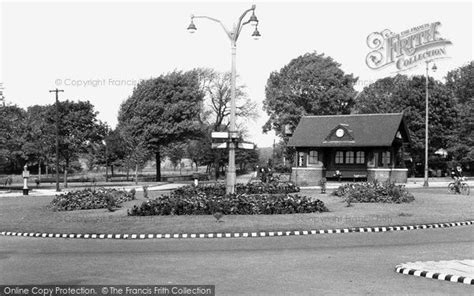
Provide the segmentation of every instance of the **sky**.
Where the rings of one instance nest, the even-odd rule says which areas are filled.
[[[255,4],[262,39],[256,41],[251,38],[253,28],[245,26],[237,42],[237,70],[240,83],[245,85],[248,96],[258,104],[259,119],[247,122],[250,140],[262,148],[271,146],[275,138],[274,133],[262,134],[262,127],[269,117],[262,109],[266,83],[271,72],[278,71],[296,57],[309,52],[323,53],[340,63],[342,70],[360,78],[355,87],[357,91],[381,78],[396,75],[397,69],[391,66],[376,70],[369,68],[366,63],[366,57],[371,50],[367,44],[367,37],[372,33],[389,29],[396,34],[427,23],[440,22],[439,35],[453,43],[446,47],[446,58],[436,62],[438,70],[430,75],[442,81],[448,71],[464,65],[473,59],[473,5],[471,1],[458,2],[398,1],[359,2],[319,1],[287,2],[283,1],[241,2],[160,1],[48,2],[36,1],[30,2],[2,1],[0,8],[1,21],[0,76],[7,102],[23,107],[39,104],[50,104],[54,102],[54,94],[48,91],[57,88],[63,89],[59,100],[89,100],[99,113],[98,118],[115,127],[120,104],[131,95],[134,87],[140,80],[159,76],[174,70],[188,70],[198,67],[214,68],[219,71],[230,71],[231,63],[230,41],[218,24],[204,19],[195,19],[197,32],[191,35],[187,31],[191,14],[209,16],[219,19],[230,29],[244,11]],[[401,72],[407,75],[423,75],[425,71],[424,62],[417,67]]]

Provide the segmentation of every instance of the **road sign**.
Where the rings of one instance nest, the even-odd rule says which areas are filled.
[[[211,137],[214,139],[229,139],[227,138],[235,139],[240,138],[240,132],[236,131],[234,132],[213,132],[211,133]]]
[[[242,143],[238,143],[238,148],[243,149],[255,149],[255,145],[252,143],[240,142]]]
[[[227,144],[229,143],[212,143],[212,144],[211,148],[214,149],[225,149],[227,148]]]
[[[240,132],[238,131],[234,131],[236,132],[229,132],[230,136],[230,138],[235,139],[240,138]]]
[[[212,132],[211,135],[212,138],[215,139],[225,139],[229,138],[229,133],[227,132]]]

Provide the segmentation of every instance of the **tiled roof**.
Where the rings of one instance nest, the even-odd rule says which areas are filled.
[[[303,116],[289,141],[289,146],[302,147],[352,147],[375,146],[391,146],[399,130],[404,142],[409,142],[409,135],[403,117],[403,113],[391,113],[387,114],[364,114],[342,115],[308,116]],[[337,137],[336,132],[339,128],[344,130],[344,136]]]

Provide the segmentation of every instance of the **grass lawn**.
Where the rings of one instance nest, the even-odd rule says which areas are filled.
[[[213,216],[165,216],[131,217],[127,216],[126,211],[135,204],[139,204],[144,200],[141,192],[137,192],[137,200],[128,202],[114,212],[110,212],[106,209],[63,212],[52,212],[48,206],[53,197],[33,197],[29,196],[21,197],[0,197],[0,231],[28,232],[69,233],[194,233],[281,230],[303,230],[345,228],[353,227],[403,225],[474,220],[474,201],[472,196],[457,195],[448,194],[444,188],[432,188],[428,189],[411,189],[416,201],[408,204],[367,204],[354,203],[350,208],[337,197],[326,194],[320,194],[318,190],[303,190],[301,194],[320,199],[324,202],[330,211],[326,213],[297,214],[289,215],[240,215],[226,216],[222,218],[223,222],[217,223]],[[159,192],[150,192],[151,197],[156,196]]]

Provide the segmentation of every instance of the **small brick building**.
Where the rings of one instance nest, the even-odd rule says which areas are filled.
[[[320,180],[324,177],[328,179],[337,178],[336,172],[340,173],[342,179],[355,180],[375,180],[382,181],[389,180],[399,183],[406,183],[408,171],[405,167],[404,159],[405,149],[410,142],[410,136],[402,113],[393,113],[389,114],[363,114],[319,116],[303,116],[289,141],[288,145],[296,148],[291,179],[298,185],[319,185]]]

